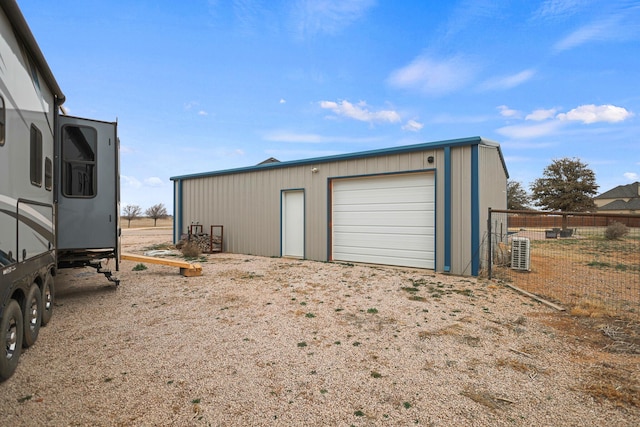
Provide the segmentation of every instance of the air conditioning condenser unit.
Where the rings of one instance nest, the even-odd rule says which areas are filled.
[[[530,271],[530,239],[523,237],[515,237],[512,239],[511,254],[511,268],[515,270],[519,270]]]

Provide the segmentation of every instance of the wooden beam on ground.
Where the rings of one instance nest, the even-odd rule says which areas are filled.
[[[127,253],[121,253],[121,259],[125,260],[170,266],[180,268],[180,274],[186,277],[202,276],[202,268],[200,264],[183,261],[167,259]]]
[[[565,311],[565,308],[562,307],[558,305],[552,303],[536,295],[526,291],[513,285],[506,283],[504,285],[514,290],[532,298],[537,301],[542,303],[559,311]]]

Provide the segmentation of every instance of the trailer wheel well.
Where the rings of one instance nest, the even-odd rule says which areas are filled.
[[[11,299],[13,299],[17,301],[20,306],[21,310],[24,306],[24,304],[26,297],[26,296],[24,292],[21,288],[17,288],[11,296]]]

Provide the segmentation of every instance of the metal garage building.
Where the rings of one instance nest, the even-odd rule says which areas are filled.
[[[508,174],[499,144],[479,137],[471,137],[341,155],[285,162],[268,162],[249,167],[172,177],[174,188],[174,241],[178,241],[193,223],[202,224],[205,231],[213,224],[224,226],[223,251],[266,256],[288,256],[323,261],[357,262],[415,267],[466,275],[477,275],[482,267],[488,208],[506,209],[506,183]]]

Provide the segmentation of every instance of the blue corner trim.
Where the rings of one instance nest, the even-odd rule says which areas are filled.
[[[451,272],[451,147],[444,147],[444,255],[444,272]]]
[[[174,187],[174,217],[173,221],[174,231],[173,244],[177,243],[179,240],[181,235],[183,224],[183,199],[182,195],[183,187],[183,180],[176,180],[176,184]],[[177,198],[177,204],[175,203]]]
[[[479,184],[479,146],[474,144],[471,148],[471,253],[472,257],[471,262],[471,274],[476,277],[479,273],[480,255],[480,207]]]

